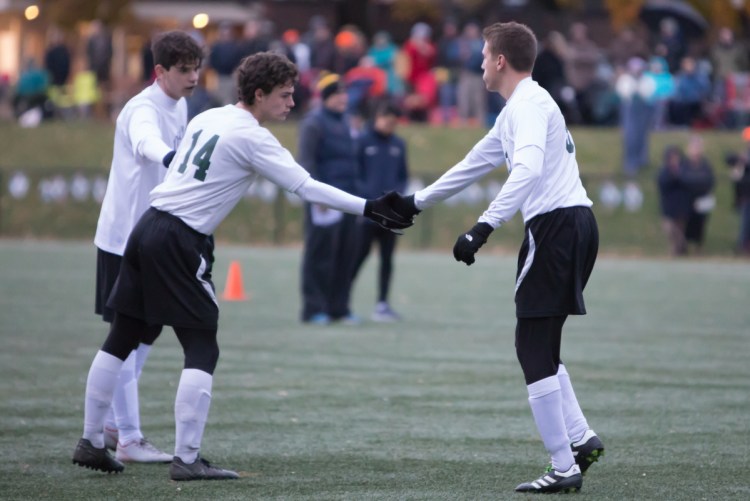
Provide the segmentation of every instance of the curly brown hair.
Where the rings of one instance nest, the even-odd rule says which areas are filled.
[[[162,66],[168,70],[173,66],[179,64],[195,64],[200,67],[204,56],[203,50],[196,40],[187,33],[179,30],[175,30],[158,34],[154,37],[151,47],[154,59],[154,63]]]
[[[274,88],[281,85],[297,83],[299,73],[296,67],[286,56],[271,52],[260,52],[244,58],[238,68],[238,90],[240,100],[247,105],[252,105],[255,101],[255,92],[258,88],[267,94],[272,92]]]

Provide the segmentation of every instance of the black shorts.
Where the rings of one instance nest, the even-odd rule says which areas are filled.
[[[216,330],[218,322],[218,305],[211,276],[213,260],[213,238],[195,231],[177,217],[150,207],[139,220],[128,239],[119,276],[107,303],[108,307],[123,314],[140,319],[151,325],[167,325],[178,327]]]
[[[525,238],[519,252],[515,299],[517,318],[530,318],[586,314],[583,292],[592,270],[597,256],[599,239],[597,224],[593,213],[589,207],[571,207],[558,209],[535,217],[525,225]]]
[[[122,256],[104,251],[98,248],[97,249],[96,289],[95,296],[95,313],[101,315],[105,322],[111,323],[114,317],[114,310],[106,306],[108,298],[113,288],[119,272],[122,260]]]

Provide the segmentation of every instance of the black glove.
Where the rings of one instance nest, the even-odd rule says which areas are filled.
[[[173,150],[171,151],[165,155],[162,161],[164,167],[168,168],[171,162],[175,155],[176,152],[177,151]]]
[[[465,263],[469,266],[475,262],[474,254],[480,249],[494,229],[487,223],[482,222],[476,224],[473,228],[466,233],[459,236],[454,246],[453,251],[454,257],[457,261],[461,261]]]
[[[363,215],[385,228],[395,232],[400,233],[397,230],[405,229],[413,225],[413,221],[411,217],[407,218],[395,211],[393,206],[401,200],[401,196],[396,191],[392,191],[376,199],[367,200],[365,206]]]
[[[404,218],[413,220],[415,216],[422,212],[416,206],[414,198],[414,194],[408,196],[404,196],[399,194],[399,199],[394,199],[393,210]]]

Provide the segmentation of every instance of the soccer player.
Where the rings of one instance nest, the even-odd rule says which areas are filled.
[[[105,449],[103,442],[104,418],[111,401],[123,363],[131,352],[148,333],[151,325],[171,325],[184,351],[184,364],[175,399],[175,452],[169,471],[171,480],[230,479],[239,477],[236,472],[216,467],[200,456],[201,441],[210,406],[213,376],[219,354],[217,335],[219,309],[211,277],[214,230],[240,200],[255,180],[262,176],[305,200],[355,214],[363,214],[390,228],[402,229],[412,225],[412,219],[399,217],[390,208],[400,198],[395,191],[374,200],[365,200],[314,180],[263,125],[267,122],[285,120],[294,104],[292,96],[298,75],[296,68],[285,56],[264,52],[245,58],[238,69],[239,103],[203,112],[191,121],[163,182],[150,193],[150,207],[139,220],[129,237],[117,281],[107,303],[115,312],[110,333],[91,365],[86,384],[83,437],[79,441],[73,456],[74,463],[106,472],[120,472],[125,467]]]
[[[187,106],[185,98],[191,95],[198,81],[198,74],[203,55],[201,47],[186,32],[172,31],[155,36],[151,49],[154,56],[156,79],[152,84],[130,100],[119,114],[116,124],[113,157],[108,183],[97,226],[94,242],[97,248],[97,271],[95,311],[107,322],[112,323],[115,313],[105,305],[118,274],[127,239],[137,221],[149,206],[148,193],[163,180],[170,161],[184,134],[187,123]],[[105,444],[116,452],[117,459],[128,462],[171,462],[172,456],[156,449],[143,435],[140,426],[138,391],[138,379],[152,344],[161,331],[161,325],[150,325],[140,344],[129,354],[120,370],[112,405],[105,420]]]
[[[536,480],[518,485],[516,491],[541,493],[579,490],[582,485],[582,473],[604,452],[602,442],[589,426],[578,403],[567,371],[560,358],[562,329],[568,314],[586,314],[582,293],[593,268],[598,249],[598,230],[589,199],[581,183],[574,145],[560,110],[547,92],[530,77],[537,52],[537,38],[527,26],[513,22],[493,24],[483,30],[483,78],[487,89],[498,93],[508,101],[491,130],[466,156],[431,185],[401,200],[396,209],[406,218],[455,194],[505,161],[510,175],[497,196],[471,229],[458,237],[453,250],[455,259],[470,265],[475,262],[475,255],[493,231],[507,221],[520,209],[525,223],[525,238],[520,249],[515,289],[517,323],[515,337],[517,355],[525,378],[532,413],[543,442],[551,457],[551,468]]]

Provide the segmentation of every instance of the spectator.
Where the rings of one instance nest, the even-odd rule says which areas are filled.
[[[703,104],[710,94],[710,82],[707,74],[702,71],[692,57],[685,57],[681,63],[680,69],[675,78],[675,91],[669,106],[669,114],[671,123],[675,125],[690,127],[703,116]]]
[[[597,70],[601,57],[601,52],[597,46],[588,36],[588,30],[585,24],[579,22],[571,24],[569,40],[566,53],[565,68],[566,79],[575,92],[576,100],[582,120],[589,124],[592,120],[591,102],[597,77]]]
[[[357,180],[359,197],[369,198],[371,193],[376,198],[387,192],[394,191],[405,192],[408,175],[406,142],[395,133],[401,113],[397,106],[387,102],[381,102],[376,109],[372,127],[359,140],[357,146],[358,172]],[[400,316],[392,309],[388,300],[393,269],[393,256],[396,245],[397,235],[364,218],[358,218],[359,245],[353,275],[353,281],[370,252],[374,240],[378,242],[380,261],[378,276],[377,302],[371,318],[377,322],[390,322],[399,320]]]
[[[689,212],[685,230],[685,237],[688,244],[693,244],[697,253],[701,252],[705,237],[705,227],[709,214],[715,205],[715,199],[712,193],[715,181],[712,167],[705,156],[703,139],[697,135],[692,135],[688,143],[683,174],[684,182],[690,194],[690,201]]]
[[[436,49],[431,40],[432,29],[425,23],[419,22],[412,27],[410,37],[404,44],[402,49],[404,53],[408,68],[406,78],[408,87],[407,94],[404,104],[408,115],[411,120],[423,122],[427,120],[430,110],[435,101],[437,92],[437,83],[432,72],[436,59]]]
[[[654,130],[662,130],[666,128],[668,124],[668,108],[669,102],[674,92],[674,79],[668,68],[666,61],[662,57],[654,55],[649,61],[649,65],[645,75],[653,81],[654,87],[652,98],[654,109],[654,115],[652,124]]]
[[[335,321],[341,321],[348,324],[356,324],[360,322],[359,318],[351,312],[349,304],[357,244],[355,216],[309,202],[305,207],[304,251],[302,261],[302,297],[303,305],[301,316],[303,322],[322,325]],[[345,113],[348,103],[348,95],[339,75],[329,73],[317,83],[322,103],[321,107],[308,113],[300,125],[298,155],[298,161],[315,179],[349,193],[356,193],[357,164],[354,143]]]
[[[99,100],[96,102],[100,104],[96,114],[101,118],[107,116],[109,112],[110,98],[109,94],[110,88],[110,74],[113,51],[111,34],[102,21],[97,19],[91,22],[89,39],[88,37],[86,44],[86,51],[88,64],[88,68],[93,72],[96,78]]]
[[[737,245],[737,250],[739,254],[750,257],[750,151],[746,151],[743,155],[738,156],[730,161],[731,166],[730,177],[734,184],[734,191],[735,195],[734,204],[739,213],[740,219],[740,224]],[[746,144],[750,144],[750,127],[744,129],[742,134]]]
[[[310,29],[305,39],[309,45],[311,53],[311,63],[313,70],[322,71],[333,71],[336,51],[332,34],[327,22],[322,16],[313,16],[309,22]]]
[[[340,75],[344,75],[350,70],[358,65],[363,55],[366,54],[366,43],[363,35],[356,26],[348,25],[341,28],[334,39],[335,53],[334,72]]]
[[[628,61],[635,57],[646,59],[650,56],[650,51],[645,41],[645,37],[639,36],[633,28],[627,27],[619,32],[612,40],[609,46],[608,55],[609,61],[615,69],[615,71],[625,71]]]
[[[656,38],[656,45],[662,46],[664,50],[663,54],[668,64],[670,72],[674,74],[680,69],[681,62],[686,53],[686,45],[678,23],[675,19],[667,17],[661,20],[659,27],[659,31]]]
[[[580,117],[576,115],[578,110],[575,102],[575,95],[573,89],[566,83],[564,62],[566,57],[567,43],[563,34],[557,31],[550,31],[540,45],[540,50],[532,72],[532,77],[542,87],[547,90],[558,105],[568,123],[580,123]]]
[[[374,35],[372,44],[367,53],[372,59],[376,66],[386,72],[387,78],[387,83],[386,92],[390,97],[397,98],[403,96],[403,83],[397,73],[395,65],[399,49],[392,41],[390,34],[385,31],[379,31]]]
[[[217,41],[212,45],[210,49],[208,62],[210,67],[214,70],[217,76],[217,88],[215,94],[218,101],[223,105],[236,103],[237,99],[237,89],[234,77],[234,71],[240,61],[240,51],[237,40],[235,40],[232,27],[229,23],[222,23],[219,27]]]
[[[50,85],[56,87],[64,87],[67,83],[70,76],[71,68],[71,56],[70,51],[65,42],[63,34],[57,28],[52,28],[50,36],[50,43],[45,53],[44,60],[44,66],[49,75]]]
[[[440,117],[443,123],[451,123],[456,116],[457,96],[457,88],[461,62],[459,50],[459,40],[458,25],[455,20],[450,18],[444,21],[442,34],[437,43],[437,58],[436,63],[438,68],[439,94]]]
[[[13,99],[13,107],[16,117],[19,117],[25,113],[33,109],[37,109],[39,113],[39,120],[44,113],[47,101],[47,93],[49,85],[49,79],[46,71],[38,66],[36,62],[33,58],[29,58],[24,62],[24,67],[17,82]]]
[[[654,109],[652,101],[655,85],[652,79],[644,75],[646,64],[641,58],[632,58],[627,65],[627,71],[618,78],[616,84],[616,90],[621,102],[620,122],[623,139],[623,168],[625,173],[629,178],[633,178],[648,164],[649,154],[649,138]]]
[[[238,61],[246,57],[257,53],[267,51],[269,47],[269,42],[263,30],[263,21],[259,19],[250,19],[244,24],[242,37],[238,43]]]
[[[466,24],[458,41],[460,62],[461,66],[458,80],[457,95],[458,116],[462,122],[476,126],[484,125],[484,120],[487,109],[487,91],[482,77],[483,73],[482,65],[483,57],[482,50],[484,43],[480,28],[476,23],[471,22]]]
[[[658,174],[657,181],[662,219],[662,227],[668,241],[671,254],[677,256],[686,255],[687,247],[685,237],[685,231],[688,215],[690,211],[690,194],[683,180],[684,156],[680,148],[676,146],[669,146],[664,150],[663,164]]]

